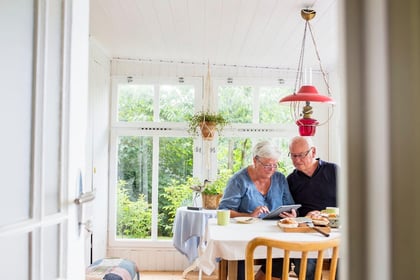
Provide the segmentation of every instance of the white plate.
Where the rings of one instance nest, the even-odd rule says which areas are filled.
[[[259,219],[258,218],[250,217],[234,217],[236,218],[232,218],[238,223],[247,224],[253,223],[259,221]]]

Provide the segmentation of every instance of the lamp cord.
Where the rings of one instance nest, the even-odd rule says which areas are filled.
[[[305,21],[304,33],[301,45],[301,50],[298,63],[297,72],[294,89],[294,94],[296,94],[298,89],[302,84],[303,74],[303,65],[305,50],[306,36],[308,27],[310,32],[311,37],[315,50],[316,55],[323,78],[327,88],[327,92],[330,97],[331,95],[331,89],[327,79],[327,76],[322,66],[321,60],[316,42],[314,36],[311,24],[310,25],[309,19]],[[294,120],[298,120],[300,116],[300,109],[299,102],[290,102],[291,110],[294,114]],[[334,110],[333,109],[329,113],[328,119],[324,122],[319,125],[327,123],[331,118],[333,114]]]
[[[310,25],[309,21],[306,21],[307,25],[308,24],[312,40],[312,41],[314,45],[316,54],[319,64],[320,70],[322,74],[323,78],[327,88],[327,92],[328,96],[331,96],[331,89],[325,72],[322,66],[321,60],[316,42],[314,36],[311,24]],[[329,111],[327,120],[319,124],[319,125],[323,125],[329,122],[329,121],[332,117],[334,113],[334,106],[331,106],[331,111]]]
[[[322,66],[321,60],[318,49],[313,33],[312,27],[308,20],[306,22],[309,27],[310,32],[313,44],[314,44],[316,54],[319,64],[320,69],[325,83],[327,87],[327,92],[330,97],[331,95],[331,90],[329,84],[327,80],[326,74]],[[305,27],[306,29],[306,24]]]
[[[294,89],[294,93],[295,95],[298,89],[298,84],[300,88],[301,83],[302,85],[303,66],[304,56],[306,39],[307,27],[309,23],[307,20],[305,23],[303,39],[302,40],[301,46],[301,50],[298,63],[297,72]]]

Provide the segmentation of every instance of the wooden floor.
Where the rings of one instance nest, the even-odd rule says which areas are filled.
[[[199,279],[198,275],[199,275],[197,271],[195,271],[189,272],[185,278],[182,277],[182,271],[166,272],[158,272],[154,271],[152,272],[141,272],[140,275],[140,280],[180,280],[184,279],[191,280],[197,280]],[[216,280],[218,279],[218,275],[216,273],[212,275],[208,276],[207,275],[203,273],[202,276],[202,280]],[[328,279],[328,272],[324,271],[322,279]],[[296,275],[290,275],[290,279],[297,279],[297,277],[292,277]]]
[[[197,271],[195,271],[189,272],[185,278],[182,277],[182,271],[166,272],[158,272],[154,271],[152,272],[140,272],[140,280],[179,280],[184,279],[193,280],[197,280],[199,279],[199,275]],[[202,276],[202,280],[217,280],[219,275],[215,274],[208,276],[203,273]]]

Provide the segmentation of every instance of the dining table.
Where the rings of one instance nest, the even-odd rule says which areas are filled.
[[[211,275],[219,265],[219,280],[236,280],[237,276],[237,262],[240,260],[245,260],[245,250],[249,241],[256,237],[263,237],[277,239],[285,241],[319,241],[327,239],[340,238],[340,233],[339,229],[331,229],[328,237],[316,232],[286,232],[277,225],[278,220],[265,220],[254,218],[247,223],[242,219],[231,218],[228,225],[223,226],[217,225],[217,219],[212,218],[208,220],[204,241],[205,246],[202,253],[199,257],[199,267],[206,275]],[[265,247],[257,247],[254,253],[254,259],[266,259],[266,251]],[[273,249],[273,257],[279,258],[283,257],[283,251],[279,249]],[[332,249],[324,253],[326,258],[330,258],[332,254]],[[291,257],[300,258],[297,252],[292,252]],[[311,252],[308,257],[316,257],[317,252]]]

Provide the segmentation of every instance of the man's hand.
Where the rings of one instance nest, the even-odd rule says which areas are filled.
[[[295,209],[291,209],[291,211],[289,212],[284,212],[280,213],[279,217],[280,216],[282,218],[293,218],[297,217],[297,213]]]

